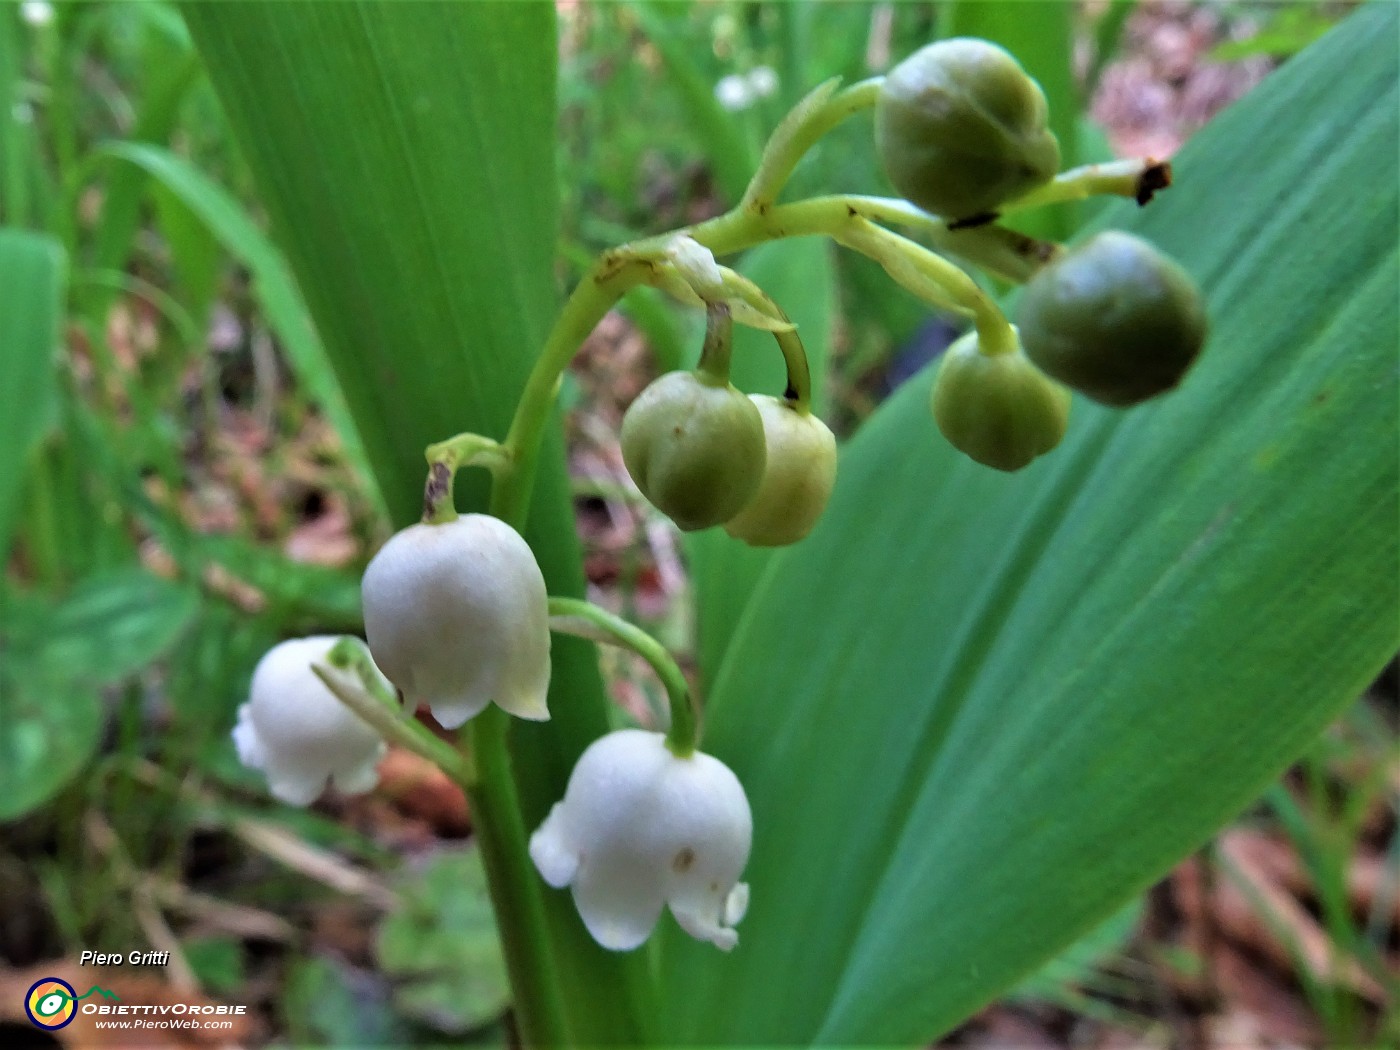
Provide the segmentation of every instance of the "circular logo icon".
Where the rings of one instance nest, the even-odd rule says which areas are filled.
[[[59,1030],[71,1023],[76,1014],[76,993],[73,987],[62,979],[50,977],[39,980],[32,985],[25,998],[25,1007],[29,1020],[38,1027],[48,1030]]]

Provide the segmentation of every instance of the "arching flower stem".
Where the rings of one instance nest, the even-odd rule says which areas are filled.
[[[564,597],[551,597],[549,601],[551,630],[629,649],[646,660],[666,688],[669,702],[671,723],[666,739],[667,747],[680,758],[697,751],[700,736],[698,716],[688,684],[679,666],[665,647],[644,631],[603,608],[583,600]]]

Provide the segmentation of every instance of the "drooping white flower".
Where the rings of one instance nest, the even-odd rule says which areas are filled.
[[[30,26],[39,27],[47,26],[53,21],[55,13],[53,4],[44,0],[25,0],[20,5],[21,19]]]
[[[515,716],[536,720],[548,720],[547,693],[550,676],[548,598],[543,576],[528,543],[504,521],[486,515],[468,514],[446,523],[414,525],[394,535],[369,564],[361,583],[367,641],[377,664],[413,707],[426,703],[437,720],[448,729],[460,726],[492,701]]]
[[[376,732],[346,707],[313,672],[312,663],[325,661],[338,637],[316,636],[282,642],[262,656],[253,674],[249,700],[239,707],[237,724],[232,733],[241,763],[266,774],[272,795],[292,805],[308,805],[323,792],[329,778],[342,793],[355,794],[369,791],[378,781],[376,766],[387,748]]]
[[[749,858],[753,818],[744,790],[731,770],[716,758],[699,752],[680,758],[667,748],[663,734],[625,729],[600,738],[585,751],[572,772],[563,801],[557,804],[530,840],[530,855],[545,881],[557,888],[572,886],[576,906],[589,933],[606,949],[630,950],[645,942],[666,904],[686,933],[729,951],[737,942],[736,925],[747,911],[749,886],[738,881]]]
[[[753,102],[753,93],[747,77],[742,74],[728,74],[716,82],[714,91],[716,99],[725,110],[739,111],[748,107]]]
[[[773,96],[777,91],[779,84],[779,78],[777,72],[769,66],[758,66],[749,71],[746,77],[748,87],[753,97],[761,99]]]

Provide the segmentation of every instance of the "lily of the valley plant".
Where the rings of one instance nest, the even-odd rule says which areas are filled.
[[[279,644],[260,664],[234,734],[242,761],[266,772],[273,793],[288,803],[308,804],[330,783],[342,791],[367,791],[386,739],[441,764],[471,794],[517,995],[516,1010],[524,1039],[545,1046],[565,1041],[547,1001],[551,963],[537,908],[516,904],[550,887],[571,892],[584,927],[604,948],[629,952],[646,942],[667,908],[685,933],[727,951],[736,947],[750,892],[742,877],[756,829],[742,783],[724,763],[701,751],[700,717],[685,678],[668,652],[638,629],[590,603],[549,596],[534,555],[522,536],[542,435],[562,372],[594,325],[632,287],[649,284],[706,313],[705,339],[697,369],[660,376],[632,404],[619,435],[626,465],[642,495],[685,531],[719,527],[755,547],[797,544],[817,525],[835,483],[838,450],[830,429],[813,413],[809,367],[802,340],[778,301],[718,259],[773,238],[821,234],[876,261],[910,294],[971,324],[943,359],[931,396],[931,418],[956,449],[989,468],[1015,472],[1056,447],[1067,429],[1072,389],[1108,405],[1129,406],[1170,391],[1185,378],[1206,340],[1204,310],[1190,277],[1146,241],[1124,233],[1106,233],[1071,252],[1002,227],[1002,216],[1099,192],[1148,199],[1171,181],[1167,168],[1148,159],[1061,172],[1043,93],[1006,51],[980,40],[954,39],[927,46],[885,75],[840,89],[834,80],[815,88],[775,130],[741,203],[719,218],[607,251],[576,288],[542,348],[506,435],[458,434],[428,448],[423,521],[395,535],[371,562],[362,580],[366,640],[311,638]],[[671,700],[665,733],[627,728],[597,739],[579,759],[562,799],[529,839],[488,825],[520,819],[502,759],[509,745],[502,714],[546,721],[552,630],[630,647],[657,669]],[[873,147],[903,200],[835,194],[780,204],[778,196],[803,154],[835,124],[873,108]],[[735,323],[770,332],[787,369],[784,390],[745,396],[729,382]],[[461,467],[483,467],[492,475],[491,515],[456,513],[452,479]],[[1015,326],[964,266],[1028,285]],[[448,729],[466,724],[461,751],[445,744],[411,717],[421,706]],[[756,884],[756,903],[785,888]],[[909,228],[931,247],[888,227]]]

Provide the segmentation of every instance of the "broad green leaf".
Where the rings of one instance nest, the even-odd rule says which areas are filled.
[[[205,222],[226,248],[252,271],[262,304],[295,372],[312,399],[326,412],[341,438],[353,463],[364,469],[366,462],[361,436],[349,409],[284,257],[246,213],[237,199],[189,162],[166,149],[141,142],[113,142],[101,147],[100,153],[129,161],[155,178],[180,201]]]
[[[1397,152],[1397,67],[1395,6],[1370,5],[1217,119],[1178,156],[1176,186],[1147,209],[1109,208],[1105,221],[1146,235],[1185,265],[1205,288],[1214,330],[1202,360],[1179,390],[1150,405],[1119,413],[1076,400],[1066,443],[1023,473],[1001,476],[957,456],[936,433],[927,414],[929,373],[906,385],[848,445],[832,506],[814,534],[766,575],[710,699],[705,747],[735,768],[754,806],[752,901],[737,950],[724,958],[668,928],[663,969],[670,1033],[701,1042],[921,1045],[956,1024],[1122,906],[1257,795],[1364,686],[1400,643],[1397,456],[1397,185],[1375,166]]]
[[[797,326],[807,352],[813,377],[813,404],[819,414],[824,408],[832,314],[836,303],[836,291],[829,243],[817,237],[763,244],[746,255],[739,270],[765,290]],[[706,684],[714,681],[725,651],[761,574],[779,551],[752,547],[727,535],[721,527],[687,535],[685,547],[696,596],[697,629],[701,678]],[[736,326],[733,353],[732,382],[744,392],[780,395],[786,386],[784,362],[772,334]],[[692,364],[699,352],[696,346],[691,353]]]
[[[57,379],[55,359],[59,343],[64,299],[65,256],[58,242],[48,236],[0,228],[0,329],[0,476],[0,565],[8,551],[20,509],[22,486],[33,450],[53,421]]]
[[[554,147],[556,50],[553,8],[543,4],[346,4],[187,4],[183,13],[319,330],[394,522],[406,525],[420,514],[425,446],[463,430],[503,437],[523,382],[558,308],[551,280],[557,221]],[[533,828],[560,797],[577,754],[607,728],[607,711],[593,646],[560,638],[554,642],[550,723],[513,726],[512,751],[528,828]],[[613,1043],[637,1038],[629,997],[647,982],[644,959],[606,954],[587,937],[566,893],[547,893],[544,902],[563,971],[566,1014],[580,1042]],[[553,594],[582,594],[583,583],[558,426],[552,426],[544,446],[528,535]],[[482,509],[486,487],[478,471],[458,479],[459,504]],[[613,993],[597,995],[598,981]]]
[[[395,1000],[403,1014],[425,1022],[440,1031],[456,1035],[482,1027],[502,1015],[510,1002],[510,989],[480,855],[473,849],[439,854],[398,886],[399,907],[384,920],[377,937],[377,955],[383,972],[395,983]]]

